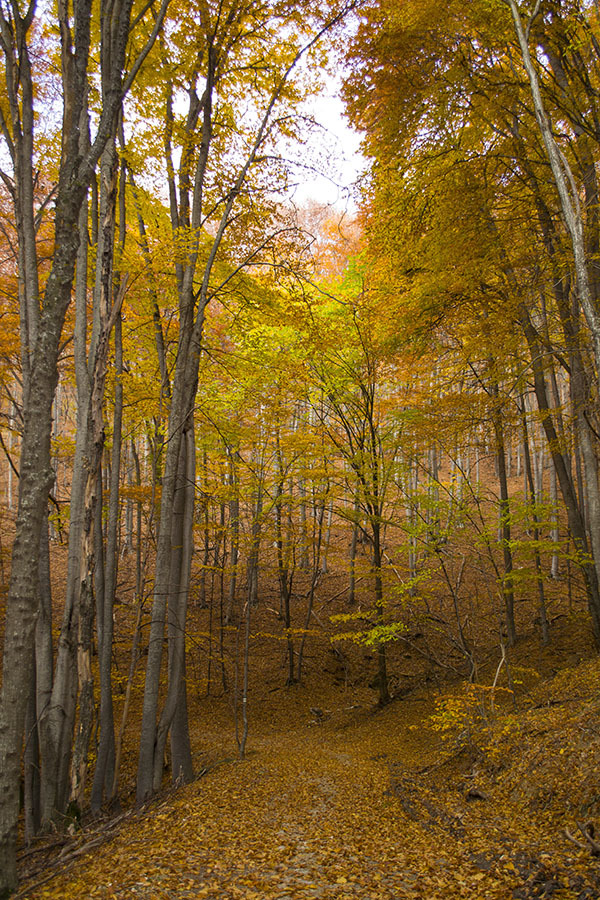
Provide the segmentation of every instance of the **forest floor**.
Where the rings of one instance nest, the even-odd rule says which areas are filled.
[[[199,777],[193,784],[168,791],[141,811],[90,824],[67,839],[61,837],[42,866],[36,846],[22,852],[20,898],[192,898],[256,900],[380,900],[476,898],[527,900],[538,898],[590,900],[600,897],[600,864],[578,826],[600,818],[600,662],[588,660],[550,676],[532,670],[530,646],[520,649],[522,677],[517,706],[507,690],[447,684],[434,692],[426,685],[380,710],[374,704],[374,692],[364,687],[329,684],[265,687],[250,697],[248,755],[238,758],[231,706],[226,697],[202,699],[197,712]],[[566,838],[567,828],[582,846]]]

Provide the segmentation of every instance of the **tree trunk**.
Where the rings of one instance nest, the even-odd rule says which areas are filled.
[[[168,601],[168,691],[157,730],[154,763],[153,791],[159,790],[162,779],[164,754],[167,736],[178,710],[180,714],[176,732],[171,741],[176,751],[172,774],[173,781],[190,780],[193,775],[187,718],[187,705],[185,681],[185,632],[193,547],[193,525],[195,490],[195,451],[193,419],[181,442],[179,471],[173,506],[171,545],[171,582]]]
[[[104,799],[110,797],[114,780],[114,767],[115,751],[112,683],[113,615],[117,580],[118,558],[118,530],[120,515],[120,480],[122,443],[123,387],[122,380],[123,364],[122,325],[120,312],[116,315],[114,344],[115,348],[115,377],[113,424],[106,551],[104,558],[104,586],[103,603],[98,608],[98,626],[99,638],[98,655],[100,682],[100,712],[99,716],[100,734],[91,797],[92,812],[98,812]],[[122,250],[125,245],[126,230],[125,183],[125,166],[122,160],[119,181],[119,244]],[[116,165],[114,144],[104,153],[107,180],[112,167]],[[116,276],[106,288],[112,291],[114,305],[119,302],[120,279]],[[113,230],[116,207],[114,203],[110,211],[113,218]]]
[[[229,487],[230,491],[229,502],[229,521],[231,548],[230,561],[230,576],[227,603],[224,619],[226,624],[231,623],[235,606],[238,571],[239,549],[240,517],[239,490],[237,475],[236,464],[240,451],[233,452],[228,450],[229,476]]]
[[[531,354],[535,391],[542,424],[560,487],[568,518],[569,528],[585,583],[595,642],[600,648],[600,592],[596,567],[590,556],[585,524],[577,498],[569,466],[560,450],[561,442],[556,429],[546,390],[544,366],[544,355],[527,310],[521,306],[520,318]]]
[[[538,498],[536,494],[532,469],[525,406],[523,396],[520,400],[522,421],[523,447],[525,469],[529,490],[533,527],[534,555],[539,602],[539,612],[542,643],[546,647],[549,642],[549,629],[545,597],[543,573],[539,549],[539,541],[540,537],[538,516],[536,509]]]
[[[57,365],[63,325],[70,300],[79,241],[78,222],[85,194],[97,162],[110,135],[114,133],[124,90],[123,74],[132,0],[112,3],[110,16],[101,2],[101,70],[103,102],[93,146],[82,155],[80,141],[86,103],[91,17],[90,0],[75,0],[71,5],[58,4],[61,43],[61,65],[63,106],[62,145],[54,220],[54,249],[41,312],[32,293],[24,300],[39,319],[24,402],[24,422],[20,469],[19,502],[6,613],[2,689],[0,700],[0,897],[16,887],[16,841],[19,806],[19,775],[25,713],[32,671],[34,631],[38,607],[37,580],[40,539],[52,476],[50,445],[53,403],[58,377]],[[19,76],[10,83],[17,88],[8,98],[15,127],[23,123],[29,148],[23,160],[24,170],[19,172],[20,161],[14,160],[19,204],[26,204],[33,214],[33,197],[29,197],[28,184],[33,183],[33,157],[31,136],[33,127],[33,91],[27,90],[30,77],[28,32],[34,21],[35,5],[22,17],[17,4],[0,10],[6,68]],[[25,226],[19,234],[20,259],[35,252]],[[160,11],[157,26],[136,64],[140,63],[153,42],[165,10]],[[68,716],[70,711],[61,705],[59,714]],[[14,13],[16,19],[6,23],[5,16]]]
[[[356,595],[356,569],[357,549],[359,529],[359,517],[360,509],[359,505],[358,486],[355,491],[353,510],[352,530],[349,559],[350,574],[349,587],[349,594],[348,601],[351,606],[355,603]]]
[[[511,545],[511,518],[505,457],[504,434],[502,420],[502,413],[497,404],[498,393],[498,385],[493,385],[492,392],[497,401],[492,414],[496,443],[496,457],[500,491],[500,526],[504,565],[504,571],[502,583],[502,590],[505,611],[507,640],[510,647],[514,646],[516,639],[516,631],[514,613],[513,567]]]
[[[382,570],[381,529],[379,515],[372,523],[373,549],[373,564],[375,583],[375,604],[377,624],[384,625],[384,606]],[[388,703],[390,699],[387,670],[386,646],[384,640],[377,643],[377,653],[378,665],[377,682],[379,694],[379,704],[382,706]]]

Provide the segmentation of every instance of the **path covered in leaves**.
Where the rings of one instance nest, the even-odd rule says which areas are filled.
[[[200,780],[125,820],[115,836],[74,861],[69,870],[33,890],[21,892],[21,897],[144,898],[231,900],[353,900],[358,897],[379,900],[474,898],[597,898],[583,885],[555,875],[551,858],[515,842],[514,834],[505,833],[506,817],[499,816],[489,798],[469,803],[462,784],[436,792],[423,770],[435,764],[439,751],[434,734],[423,727],[426,699],[395,704],[384,712],[335,710],[321,723],[299,704],[285,730],[280,724],[253,734],[247,759],[221,758]]]
[[[426,828],[418,815],[407,815],[402,800],[392,788],[390,769],[393,759],[368,737],[377,732],[366,722],[361,729],[337,730],[334,722],[312,723],[309,713],[284,735],[275,733],[253,738],[246,761],[222,761],[195,784],[124,823],[118,835],[77,862],[65,876],[58,876],[26,897],[179,898],[245,898],[251,900],[265,898],[318,900],[322,898],[399,898],[447,896],[448,885],[452,883],[452,897],[507,896],[500,887],[495,891],[488,875],[490,892],[481,890],[482,873],[465,854],[450,853],[439,827]],[[392,737],[395,749],[405,741],[407,764],[423,762],[427,739],[417,743],[407,715]]]

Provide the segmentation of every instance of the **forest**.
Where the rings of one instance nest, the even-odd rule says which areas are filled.
[[[0,0],[0,647],[0,897],[297,899],[600,898],[600,486],[600,3],[592,0],[151,0]],[[316,110],[333,93],[342,99],[348,125],[361,138],[362,172],[347,185],[349,143]]]

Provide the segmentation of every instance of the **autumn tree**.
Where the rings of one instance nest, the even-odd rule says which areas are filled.
[[[595,151],[596,12],[579,4],[536,4],[533,18],[524,22],[516,3],[449,4],[442,9],[423,2],[395,6],[382,1],[369,6],[354,46],[355,71],[346,85],[350,113],[357,125],[368,125],[365,147],[373,161],[368,208],[372,256],[392,295],[395,289],[423,321],[444,326],[445,318],[477,316],[493,328],[488,310],[510,318],[530,361],[538,407],[585,582],[594,633],[598,638],[598,553],[597,549],[598,465],[592,438],[596,392],[594,281],[589,272],[597,241],[596,190],[593,160]],[[565,422],[555,388],[557,368],[570,385],[573,422],[585,474],[577,491],[561,425]],[[564,141],[549,128],[549,113],[567,124]],[[412,223],[413,248],[418,250],[411,263],[406,221]],[[506,355],[493,362],[507,374],[513,365]],[[508,535],[504,539],[505,571],[511,570]],[[528,44],[535,44],[539,55],[529,54]],[[561,351],[562,343],[569,347],[567,362]],[[558,335],[547,322],[560,322]],[[474,345],[472,363],[482,356]],[[580,195],[586,198],[585,208],[578,206]],[[502,504],[509,509],[505,488]],[[496,419],[497,436],[503,422]]]
[[[89,3],[76,3],[71,10],[58,6],[60,76],[63,97],[60,157],[54,214],[54,255],[42,299],[39,294],[34,228],[36,211],[32,188],[37,161],[35,151],[36,75],[30,46],[40,26],[34,3],[23,11],[16,3],[2,9],[0,20],[3,74],[7,102],[0,117],[0,125],[11,168],[2,176],[13,197],[18,228],[20,277],[22,286],[22,315],[27,374],[23,406],[23,437],[20,463],[19,501],[5,629],[2,692],[0,707],[1,814],[0,827],[0,891],[5,896],[16,886],[15,853],[19,799],[19,775],[25,711],[32,674],[33,633],[38,612],[38,558],[42,527],[51,480],[50,447],[52,405],[57,379],[57,364],[62,328],[69,303],[79,242],[78,220],[88,185],[105,146],[116,129],[120,105],[155,37],[154,31],[125,74],[125,58],[130,32],[131,3],[123,2],[113,9],[110,17],[103,8],[93,11],[99,15],[101,42],[101,71],[103,102],[94,136],[86,147],[92,9]]]
[[[171,36],[163,35],[159,46],[166,75],[163,95],[157,94],[165,115],[164,148],[176,261],[175,269],[179,306],[179,336],[172,382],[162,485],[154,593],[138,770],[137,802],[144,802],[161,784],[164,745],[170,731],[174,778],[192,776],[185,696],[185,626],[191,547],[175,560],[173,532],[176,490],[193,510],[193,492],[182,486],[192,486],[195,462],[193,414],[206,309],[211,300],[230,282],[233,274],[218,270],[219,259],[227,259],[233,273],[268,256],[273,237],[281,228],[275,210],[264,208],[258,221],[255,210],[260,199],[286,186],[285,170],[278,161],[277,142],[283,130],[293,129],[290,105],[297,99],[296,73],[303,59],[327,31],[343,18],[352,4],[316,10],[306,19],[297,3],[251,3],[235,1],[227,4],[201,4],[195,17],[191,10]],[[163,631],[169,614],[169,686],[165,705],[157,721]],[[172,60],[181,53],[181,40],[186,47],[185,66],[179,70],[177,84],[170,75]],[[187,112],[179,123],[175,113],[175,97],[184,91],[188,94]],[[181,139],[179,169],[176,175],[173,142]],[[241,97],[249,113],[243,121],[237,97]],[[188,526],[182,532],[185,548],[192,539]],[[197,55],[186,53],[192,34]]]

